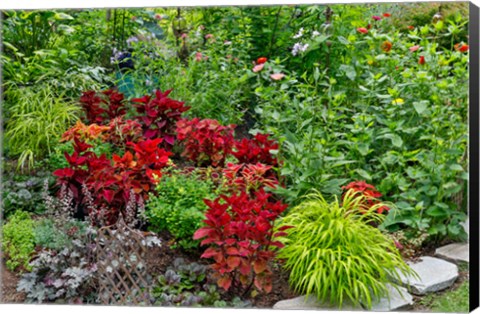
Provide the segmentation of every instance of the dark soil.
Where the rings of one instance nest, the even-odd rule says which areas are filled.
[[[1,282],[0,303],[23,303],[25,299],[25,294],[16,291],[18,280],[19,282],[19,276],[16,274],[8,270],[6,267],[3,257],[1,263],[1,278],[0,276]]]

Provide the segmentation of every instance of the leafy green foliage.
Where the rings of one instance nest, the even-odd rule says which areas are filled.
[[[182,173],[176,170],[171,170],[169,173],[164,175],[156,188],[158,195],[151,195],[146,205],[146,214],[149,224],[149,229],[155,232],[167,230],[174,236],[177,241],[179,246],[185,249],[190,249],[198,247],[199,241],[192,240],[192,236],[196,230],[203,226],[204,215],[207,209],[204,199],[214,199],[220,191],[214,185],[210,179],[201,177],[198,172],[186,173]]]
[[[398,279],[400,274],[411,274],[411,270],[403,261],[393,242],[385,236],[377,229],[368,223],[381,221],[382,216],[375,212],[382,204],[373,205],[366,213],[360,211],[364,196],[355,194],[351,189],[344,197],[342,205],[337,199],[329,204],[319,193],[313,194],[297,206],[291,209],[288,215],[283,218],[279,226],[293,226],[281,240],[285,246],[278,252],[278,259],[285,259],[285,267],[291,271],[289,281],[296,292],[308,295],[312,294],[320,300],[329,301],[340,306],[347,300],[370,308],[373,301],[388,295],[386,284],[390,282],[392,278]]]
[[[328,40],[315,44],[315,39],[323,33],[311,24],[305,24],[303,35],[299,40],[311,47],[294,57],[303,61],[318,49],[324,54],[330,51],[330,64],[315,62],[302,74],[287,71],[285,79],[280,82],[272,81],[260,74],[254,87],[260,105],[256,108],[257,118],[257,131],[268,133],[279,142],[278,159],[285,161],[279,172],[285,177],[287,188],[277,190],[290,203],[297,203],[302,195],[308,194],[311,189],[318,189],[325,195],[339,195],[341,186],[352,180],[365,180],[376,186],[385,199],[396,204],[397,210],[390,212],[383,226],[390,231],[410,229],[428,233],[430,241],[437,242],[445,238],[464,239],[465,235],[459,223],[466,218],[465,203],[457,204],[454,199],[465,187],[468,179],[466,150],[467,138],[467,50],[461,51],[454,46],[462,40],[459,34],[452,37],[452,32],[466,27],[461,17],[397,31],[391,28],[389,18],[382,15],[381,7],[372,7],[370,11],[383,17],[374,23],[368,12],[358,6],[333,6],[332,24],[333,30]],[[445,36],[452,38],[450,44],[442,47],[438,41]],[[314,30],[320,33],[316,38],[310,38]],[[365,28],[366,34],[358,32],[356,28]],[[353,21],[345,23],[350,13]],[[424,64],[419,64],[420,57],[424,57]]]
[[[70,103],[66,103],[64,99],[56,94],[51,86],[46,86],[38,91],[32,87],[24,88],[19,91],[17,103],[10,107],[10,114],[6,124],[5,141],[6,148],[10,156],[19,156],[18,165],[22,167],[34,165],[34,159],[45,157],[59,140],[61,135],[77,118],[79,111],[78,107]]]
[[[227,302],[221,299],[221,296],[215,284],[210,283],[207,276],[208,272],[208,267],[197,263],[193,263],[187,264],[183,258],[178,258],[173,261],[173,265],[162,275],[158,277],[158,285],[153,288],[153,296],[156,305],[167,306],[184,306],[197,307],[202,306],[225,307],[229,306],[242,307],[250,306],[249,302],[242,301],[240,298],[236,297],[231,301]]]
[[[34,250],[35,245],[34,226],[34,222],[29,213],[21,211],[16,211],[10,218],[7,223],[3,226],[2,247],[3,252],[6,254],[6,264],[7,268],[13,271],[17,269],[20,266],[28,270],[29,268],[29,262]]]

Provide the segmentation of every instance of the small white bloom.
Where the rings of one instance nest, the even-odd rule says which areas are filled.
[[[317,31],[315,29],[312,33],[312,37],[315,37],[320,35],[321,34]]]
[[[304,29],[302,28],[304,27],[300,28],[299,32],[295,35],[292,37],[295,39],[301,38],[303,35]]]

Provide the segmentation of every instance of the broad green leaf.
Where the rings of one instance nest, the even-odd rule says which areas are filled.
[[[413,105],[417,113],[420,115],[426,110],[429,103],[428,101],[421,101],[417,102],[414,102]]]

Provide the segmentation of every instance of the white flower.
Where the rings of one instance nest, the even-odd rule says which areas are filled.
[[[321,34],[317,31],[315,29],[312,33],[312,37],[315,37],[320,35]]]
[[[297,55],[299,51],[304,52],[308,49],[309,45],[307,44],[295,43],[292,50],[292,55],[295,56]]]
[[[295,35],[292,37],[295,39],[301,38],[303,35],[304,29],[302,28],[304,27],[300,28],[299,32]]]

